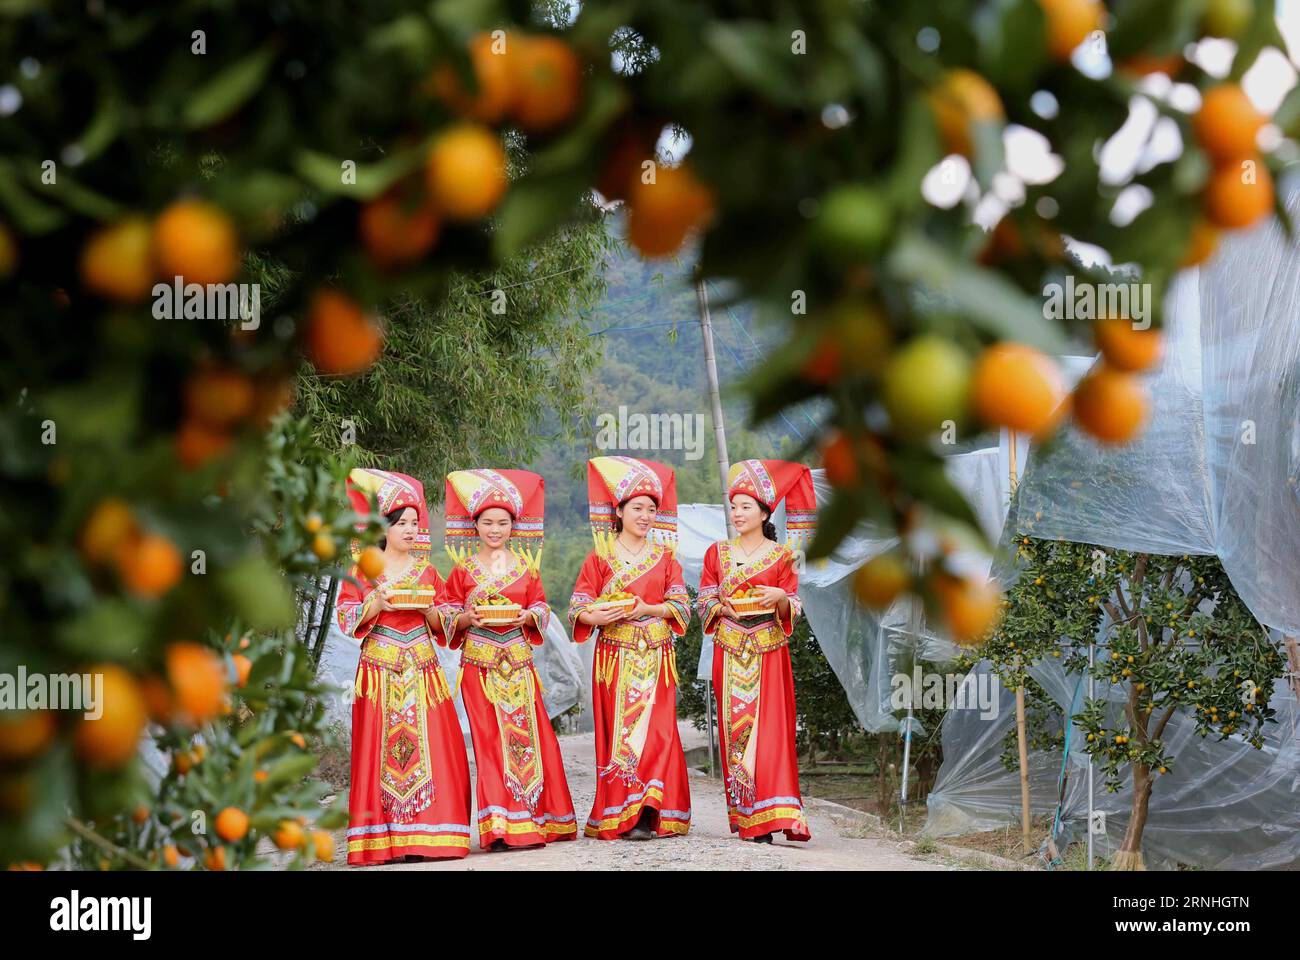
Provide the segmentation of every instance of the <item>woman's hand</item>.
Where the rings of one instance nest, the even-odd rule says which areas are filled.
[[[655,605],[647,604],[642,598],[637,597],[633,606],[623,611],[622,618],[627,619],[635,619],[647,616],[657,616]]]
[[[720,601],[720,611],[722,616],[734,620],[739,619],[738,615],[733,607],[725,601]]]
[[[598,609],[589,608],[578,615],[579,621],[591,626],[604,626],[623,618],[621,610],[609,607],[603,607]]]
[[[776,609],[782,600],[786,600],[788,595],[782,588],[776,586],[762,585],[757,587],[761,597],[763,609]]]
[[[457,630],[462,630],[468,627],[480,628],[484,626],[484,622],[478,613],[476,607],[471,603],[462,612],[458,617],[457,626]]]
[[[389,599],[391,592],[388,587],[378,588],[378,594],[376,600],[378,610],[384,612],[390,612],[396,609]]]

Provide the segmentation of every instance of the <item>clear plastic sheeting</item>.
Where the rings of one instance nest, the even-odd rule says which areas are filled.
[[[1281,869],[1300,865],[1300,742],[1297,738],[1297,702],[1291,688],[1279,681],[1270,704],[1278,711],[1278,723],[1267,725],[1264,747],[1257,750],[1237,737],[1224,741],[1196,736],[1194,720],[1181,711],[1175,714],[1163,736],[1175,758],[1171,772],[1157,777],[1143,834],[1143,849],[1149,867],[1173,868],[1179,861],[1213,869]],[[944,759],[928,801],[929,814],[924,833],[938,837],[1001,829],[1019,822],[1020,790],[1018,770],[1008,771],[1001,762],[1004,737],[1015,728],[1015,691],[1003,689],[996,718],[985,720],[974,710],[949,710],[940,731]],[[1081,749],[1077,727],[1071,739],[1058,847],[1086,838],[1088,757]],[[1105,835],[1093,838],[1096,855],[1112,857],[1122,842],[1132,804],[1131,778],[1125,777],[1121,791],[1108,793],[1099,771],[1095,776],[1094,809],[1105,813]],[[1056,809],[1062,755],[1036,751],[1030,753],[1029,772],[1032,815],[1049,815]],[[1037,664],[1029,670],[1064,716],[1084,703],[1087,679],[1068,674],[1054,661]],[[1095,695],[1112,701],[1116,717],[1122,709],[1121,691],[1098,682]],[[989,673],[987,661],[979,663],[974,672]]]
[[[1123,448],[1103,449],[1067,427],[1060,441],[1031,462],[1018,492],[1022,527],[1036,535],[1153,554],[1217,554],[1244,603],[1277,640],[1300,633],[1300,425],[1300,257],[1275,220],[1264,226],[1227,237],[1207,270],[1185,274],[1171,287],[1166,307],[1166,355],[1150,384],[1154,410],[1142,439]],[[1163,735],[1175,760],[1170,773],[1157,778],[1142,841],[1149,863],[1167,866],[1180,862],[1221,869],[1262,869],[1300,866],[1300,713],[1293,688],[1280,681],[1271,698],[1279,721],[1265,726],[1266,746],[1258,751],[1239,739],[1199,738],[1192,717],[1177,712]],[[1003,827],[1019,820],[1019,776],[1001,765],[1002,739],[1015,725],[1013,708],[987,721],[968,711],[949,710],[942,728],[944,761],[929,799],[928,834],[948,835]],[[1075,728],[1065,769],[1068,775],[1058,844],[1085,837],[1088,767]],[[1132,801],[1130,779],[1119,792],[1107,793],[1098,776],[1094,807],[1106,813],[1106,836],[1097,838],[1099,854],[1113,853],[1122,838]],[[1030,754],[1030,779],[1035,813],[1055,808],[1061,755]],[[1079,677],[1066,676],[1058,663],[1041,663],[1030,671],[1065,717],[1078,700]],[[1284,192],[1293,215],[1300,213],[1300,187],[1293,178]]]
[[[1292,636],[1300,634],[1300,367],[1300,251],[1287,238],[1274,217],[1266,225],[1245,234],[1230,234],[1200,280],[1204,417],[1217,552],[1242,599],[1261,622]],[[1300,216],[1300,179],[1288,181],[1287,205],[1293,217]]]
[[[1166,313],[1165,351],[1159,370],[1147,380],[1153,405],[1142,435],[1131,445],[1107,448],[1081,433],[1071,424],[1063,429],[1047,457],[1031,464],[1019,494],[1023,513],[1034,535],[1158,554],[1215,553],[1201,401],[1201,363],[1196,279],[1182,276],[1171,286]]]

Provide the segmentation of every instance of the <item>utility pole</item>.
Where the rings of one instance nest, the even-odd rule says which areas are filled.
[[[704,355],[715,439],[715,443],[725,520],[729,537],[735,533],[728,507],[728,482],[730,467],[720,396],[720,392],[707,292],[704,281],[700,279],[696,286],[698,309],[704,349]]]
[[[729,537],[735,533],[731,520],[728,501],[728,480],[730,468],[720,397],[720,392],[707,292],[704,281],[700,278],[696,285],[697,299],[710,401],[721,490],[723,511]],[[706,686],[706,720],[709,749],[709,777],[715,776],[714,757],[714,701],[711,679]]]

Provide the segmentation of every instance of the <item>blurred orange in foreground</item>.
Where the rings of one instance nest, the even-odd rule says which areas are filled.
[[[1001,592],[994,583],[980,579],[962,578],[941,574],[934,578],[933,587],[940,604],[944,619],[955,642],[963,646],[976,646],[984,641],[998,621],[1001,610]]]
[[[327,831],[317,830],[312,833],[313,846],[316,859],[323,862],[332,862],[334,858],[335,848],[333,837]]]
[[[1068,61],[1076,48],[1090,35],[1101,29],[1106,9],[1099,0],[1038,0],[1046,19],[1047,41],[1048,51],[1055,60]]]
[[[235,668],[236,676],[236,686],[242,688],[246,686],[253,666],[251,659],[243,654],[236,653],[232,657],[232,661]]]
[[[86,672],[103,677],[99,706],[102,712],[97,719],[81,718],[72,734],[76,754],[89,766],[100,768],[115,768],[123,766],[135,755],[139,739],[147,721],[147,713],[144,701],[135,679],[122,667],[115,664],[100,664],[89,668]]]
[[[635,178],[628,195],[628,239],[641,254],[648,257],[668,256],[680,249],[690,231],[705,222],[713,210],[713,195],[711,190],[696,178],[690,167],[684,164],[677,167],[657,166],[652,182],[647,183],[643,177]]]
[[[142,301],[150,294],[155,278],[155,268],[152,249],[152,227],[143,217],[133,217],[104,228],[93,233],[82,250],[80,265],[81,281],[92,292],[117,302],[130,303]]]
[[[116,564],[124,586],[131,592],[142,597],[152,598],[161,596],[169,591],[179,580],[183,572],[183,563],[180,553],[171,541],[162,535],[147,533],[123,542],[117,551]]]
[[[385,569],[384,554],[377,546],[368,546],[362,552],[358,561],[358,565],[361,571],[368,580],[374,581],[383,575]]]
[[[474,124],[460,124],[450,128],[438,136],[432,145],[426,160],[425,172],[429,189],[437,209],[450,219],[469,221],[484,217],[496,208],[507,188],[506,156],[499,137],[490,129]]]
[[[188,641],[178,641],[169,645],[165,652],[166,674],[171,687],[178,712],[193,725],[200,725],[218,716],[221,711],[227,686],[226,671],[222,662],[214,650],[200,644]]]
[[[1199,143],[1217,164],[1252,155],[1257,150],[1256,137],[1265,120],[1238,84],[1226,83],[1214,87],[1204,92],[1202,106],[1192,119],[1193,130]]]
[[[825,471],[827,481],[833,486],[840,488],[848,488],[856,485],[860,478],[859,469],[852,442],[846,434],[837,430],[827,437],[821,448],[821,456],[822,466]]]
[[[380,356],[383,346],[383,332],[377,323],[351,298],[337,291],[327,289],[317,293],[312,302],[306,323],[304,348],[307,356],[319,372],[325,374],[348,375],[360,372],[371,366]]]
[[[899,557],[891,553],[885,553],[871,559],[856,571],[853,583],[855,593],[860,601],[871,609],[882,611],[907,589],[911,580],[907,567]]]
[[[251,415],[255,400],[255,386],[249,378],[236,370],[210,367],[197,370],[187,381],[184,392],[186,406],[191,415],[213,426],[227,427]]]
[[[485,123],[495,123],[504,119],[513,102],[514,92],[514,78],[510,62],[515,46],[523,39],[520,35],[503,32],[496,40],[490,33],[480,33],[470,40],[468,48],[475,85],[473,92],[467,90],[452,64],[442,64],[432,77],[433,92],[457,114]]]
[[[109,497],[100,501],[91,512],[82,529],[80,543],[82,556],[88,563],[103,564],[113,560],[122,544],[136,534],[136,522],[130,507],[121,498]]]
[[[180,275],[186,283],[211,284],[225,283],[234,279],[240,268],[240,253],[238,239],[233,223],[223,210],[209,202],[191,199],[177,201],[165,209],[154,223],[153,244],[158,270],[165,281]]]
[[[1214,253],[1217,248],[1219,237],[1219,231],[1205,219],[1198,217],[1192,225],[1188,247],[1179,265],[1185,268],[1199,265],[1209,259]]]
[[[173,444],[176,458],[187,470],[195,470],[215,459],[225,456],[231,448],[233,440],[230,434],[223,429],[196,418],[187,418],[178,429]]]
[[[1109,366],[1120,371],[1135,372],[1148,370],[1158,362],[1162,353],[1163,337],[1161,332],[1153,328],[1136,329],[1130,320],[1118,317],[1100,319],[1096,324],[1094,334],[1099,348]]]
[[[53,712],[48,710],[2,710],[0,714],[0,760],[10,761],[27,759],[42,753],[53,738],[56,728],[56,721]]]
[[[1138,434],[1147,416],[1148,401],[1145,390],[1135,375],[1114,369],[1103,363],[1083,378],[1076,388],[1073,401],[1075,418],[1082,429],[1098,440],[1114,444],[1127,442]]]
[[[976,414],[985,424],[1038,435],[1054,424],[1066,396],[1065,386],[1055,363],[1039,350],[1018,343],[998,343],[987,348],[977,360],[972,373],[971,386],[972,405]]]
[[[426,204],[412,203],[398,192],[391,192],[361,207],[359,218],[359,229],[363,243],[374,262],[381,267],[393,267],[414,263],[435,247],[440,231],[440,221],[435,211]]]
[[[1242,229],[1252,225],[1272,212],[1274,207],[1274,187],[1272,177],[1264,163],[1257,157],[1245,157],[1238,161],[1228,163],[1214,171],[1206,185],[1204,198],[1206,218],[1214,225],[1226,229]]]
[[[940,134],[948,151],[968,157],[972,154],[974,145],[972,136],[974,125],[983,122],[1001,122],[1005,120],[1005,112],[998,93],[984,77],[970,69],[956,68],[945,72],[940,82],[930,93],[929,100]]]
[[[522,129],[530,133],[548,132],[564,124],[577,112],[581,99],[581,68],[578,58],[567,42],[552,36],[512,38],[515,48],[511,53],[510,64],[513,87],[512,113]]]
[[[304,832],[301,826],[294,820],[282,820],[273,837],[274,842],[279,850],[286,851],[295,850],[301,846],[304,836]]]

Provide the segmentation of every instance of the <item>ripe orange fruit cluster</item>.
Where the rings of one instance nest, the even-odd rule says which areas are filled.
[[[249,817],[245,812],[235,807],[227,807],[220,811],[215,820],[215,829],[218,836],[223,840],[229,843],[234,843],[243,839],[247,834],[249,827]]]
[[[102,687],[100,692],[101,710],[99,717],[79,719],[73,733],[73,744],[78,757],[90,767],[108,769],[120,768],[135,756],[137,745],[148,718],[145,702],[135,679],[125,668],[115,664],[101,664],[90,668],[87,672],[101,677]]]
[[[250,377],[232,368],[206,365],[196,370],[187,381],[184,392],[186,416],[177,432],[174,443],[177,458],[186,469],[195,469],[226,453],[232,444],[231,431],[241,422],[251,417],[257,411],[259,389]]]
[[[362,574],[370,581],[374,581],[383,575],[385,569],[384,554],[378,547],[373,545],[365,548],[358,559],[358,566]]]
[[[937,574],[931,582],[945,621],[954,641],[961,646],[977,646],[985,641],[1000,619],[1002,608],[1002,594],[996,583],[976,578],[961,578],[945,574]]]
[[[225,701],[227,685],[227,672],[221,659],[213,649],[191,641],[177,641],[168,645],[164,655],[166,675],[173,698],[174,713],[181,719],[195,726],[201,725],[220,715]]]
[[[475,89],[467,90],[452,64],[444,64],[435,73],[431,81],[432,90],[450,109],[462,117],[486,124],[495,124],[513,120],[526,133],[541,134],[552,132],[570,121],[580,108],[582,96],[581,62],[569,43],[558,37],[499,30],[491,33],[480,33],[470,41],[468,49]]]
[[[1040,351],[1018,343],[998,343],[987,348],[976,361],[971,378],[971,406],[976,415],[987,425],[1038,435],[1051,431],[1065,411],[1066,389],[1055,362]]]
[[[704,225],[714,212],[714,193],[696,177],[689,163],[684,162],[676,167],[656,165],[643,175],[635,177],[628,192],[628,239],[642,255],[653,258],[668,256],[678,251],[692,231]]]
[[[853,586],[859,600],[872,610],[883,611],[910,586],[911,577],[903,560],[895,554],[885,553],[873,558],[859,568],[854,577]]]
[[[0,761],[17,761],[29,759],[43,752],[53,739],[57,726],[54,713],[48,710],[0,710]]]
[[[363,371],[375,362],[383,349],[383,332],[379,325],[351,298],[337,290],[325,289],[317,292],[310,305],[305,332],[305,353],[321,374],[348,375]]]
[[[145,216],[130,216],[95,231],[83,245],[80,260],[80,275],[85,288],[103,298],[122,303],[137,303],[147,298],[156,280],[170,281],[179,276],[184,283],[217,284],[232,281],[239,271],[241,253],[237,234],[231,219],[216,205],[199,199],[183,199],[165,208],[152,223]]]
[[[1201,108],[1192,120],[1193,133],[1214,166],[1203,195],[1204,224],[1193,234],[1184,262],[1188,265],[1206,260],[1214,246],[1209,234],[1210,229],[1241,229],[1251,226],[1271,212],[1274,205],[1274,183],[1258,151],[1257,136],[1265,121],[1239,85],[1225,82],[1204,92]]]
[[[948,151],[970,157],[973,152],[973,128],[976,123],[1001,123],[1005,121],[1005,112],[999,94],[984,77],[970,69],[957,68],[946,71],[937,85],[930,91],[929,102],[941,137]]]
[[[1101,29],[1105,13],[1105,6],[1098,0],[1038,0],[1046,19],[1047,43],[1049,54],[1058,61],[1068,61],[1076,48],[1088,37]]]
[[[125,502],[115,497],[106,497],[93,508],[82,528],[80,539],[80,548],[84,560],[91,565],[114,565],[124,586],[138,596],[149,598],[162,596],[178,582],[183,572],[183,563],[180,553],[172,542],[163,535],[141,530],[133,512]]]

